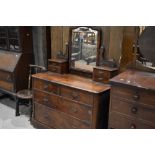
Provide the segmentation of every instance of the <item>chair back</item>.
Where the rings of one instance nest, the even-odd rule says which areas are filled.
[[[46,68],[42,66],[30,64],[29,66],[30,68],[29,72],[28,85],[28,89],[31,89],[31,78],[32,74],[36,74],[41,72],[45,72],[46,70]]]

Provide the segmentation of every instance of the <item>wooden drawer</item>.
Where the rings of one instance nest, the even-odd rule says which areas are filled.
[[[78,128],[90,128],[90,124],[86,123],[83,122],[70,116],[63,113],[55,110],[46,106],[41,104],[36,104],[35,102],[35,109],[34,118],[38,121],[45,124],[46,125],[52,128],[62,129],[66,129],[69,128],[67,129]]]
[[[42,104],[47,105],[47,106],[52,108],[63,112],[73,116],[80,119],[90,122],[91,122],[92,118],[92,107],[85,105],[80,104],[77,102],[71,101],[67,99],[65,99],[59,96],[55,95],[50,95],[43,92],[38,91],[34,91],[34,102],[36,102]]]
[[[59,66],[49,65],[48,67],[48,71],[49,71],[57,73],[61,73],[61,67]]]
[[[50,93],[59,94],[60,89],[58,85],[57,84],[42,80],[33,78],[33,88],[36,89],[46,91]]]
[[[137,88],[137,89],[125,87],[115,86],[113,86],[111,90],[111,96],[115,96],[126,99],[127,100],[134,102],[137,102],[153,106],[155,106],[155,93],[148,91],[147,91],[140,89]]]
[[[107,83],[109,81],[110,77],[110,72],[108,71],[103,70],[94,68],[93,75],[93,80],[99,82],[103,82]]]
[[[123,100],[121,100],[117,98],[112,97],[114,98],[111,98],[111,109],[109,110],[114,111],[127,115],[128,116],[135,117],[139,119],[140,119],[154,123],[155,123],[155,106],[154,109],[147,109],[149,108],[144,105],[140,105],[135,103],[133,103]]]
[[[3,71],[0,71],[0,80],[11,82],[13,81],[13,75],[11,73]]]
[[[93,94],[92,94],[88,92],[72,88],[63,86],[61,88],[61,95],[66,98],[76,101],[81,102],[85,104],[93,105]]]
[[[0,88],[5,90],[13,92],[14,90],[14,84],[9,82],[0,80]]]
[[[116,112],[111,112],[109,118],[109,128],[122,129],[151,129],[155,128],[155,126],[153,126],[149,124],[147,124],[142,121],[135,119],[136,118],[125,117],[122,115]]]

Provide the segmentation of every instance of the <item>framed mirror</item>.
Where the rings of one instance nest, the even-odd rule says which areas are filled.
[[[98,67],[99,63],[99,56],[100,38],[100,30],[96,28],[92,27],[72,27],[70,30],[70,42],[69,57],[70,69],[71,71],[92,74],[93,70],[93,67],[97,65]]]

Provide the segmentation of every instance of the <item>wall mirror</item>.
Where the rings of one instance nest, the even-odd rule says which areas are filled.
[[[98,29],[90,27],[75,27],[70,29],[70,41],[71,43],[69,55],[70,55],[70,69],[76,71],[80,71],[90,73],[94,72],[93,71],[93,67],[97,65],[98,65],[99,59],[99,55],[100,37],[100,32]]]

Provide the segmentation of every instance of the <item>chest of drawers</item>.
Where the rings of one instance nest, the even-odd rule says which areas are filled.
[[[55,128],[59,129],[60,128],[64,129],[69,128],[69,129],[78,128],[107,128],[108,121],[109,93],[109,86],[98,83],[86,78],[81,77],[69,74],[60,74],[48,72],[46,73],[40,73],[33,76],[33,101],[34,105],[33,110],[33,115],[32,122],[33,124],[42,128]]]
[[[127,70],[127,71],[117,76],[110,81],[112,85],[110,98],[110,102],[109,123],[109,128],[135,128],[144,129],[155,128],[155,78],[154,74],[143,72],[131,70]]]
[[[103,67],[99,66],[101,67],[96,66],[95,68],[94,66],[93,73],[93,80],[98,82],[107,83],[109,82],[110,78],[111,78],[117,75],[118,71],[118,69],[116,68],[107,67]]]
[[[48,71],[49,71],[62,74],[67,73],[68,73],[68,64],[67,60],[61,59],[49,59],[48,62]]]

